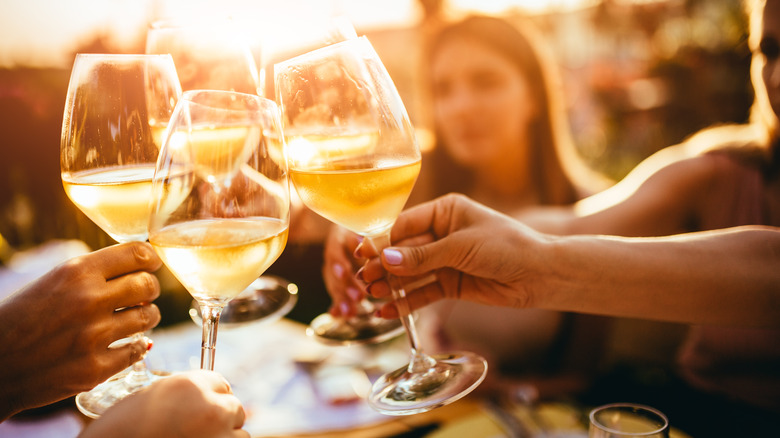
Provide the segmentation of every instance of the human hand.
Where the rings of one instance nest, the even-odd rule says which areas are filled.
[[[357,302],[365,296],[365,286],[352,275],[361,266],[365,259],[355,257],[354,252],[362,242],[362,238],[358,235],[338,226],[333,226],[326,240],[324,254],[324,262],[322,273],[325,284],[332,301],[330,312],[333,316],[342,316],[347,317],[354,316],[358,310]]]
[[[140,359],[149,347],[144,339],[120,346],[107,348],[112,342],[152,328],[160,321],[159,309],[151,302],[159,296],[160,290],[156,277],[149,273],[161,267],[161,261],[149,244],[135,242],[108,247],[67,261],[0,302],[0,343],[3,347],[3,358],[0,370],[0,420],[19,411],[52,403],[93,387]]]
[[[462,299],[485,304],[523,308],[531,305],[531,292],[535,279],[545,275],[546,262],[538,248],[547,238],[509,217],[481,205],[462,195],[447,195],[430,202],[411,208],[400,215],[392,231],[392,240],[397,245],[383,250],[380,258],[372,257],[359,272],[359,277],[368,283],[368,290],[375,298],[384,298],[391,294],[386,275],[390,273],[406,284],[407,293],[406,298],[411,311],[444,298]],[[409,280],[423,277],[434,273],[437,281],[414,288],[408,286]],[[387,303],[379,311],[384,318],[398,318],[399,312],[394,303]],[[371,256],[363,251],[362,255]]]
[[[170,376],[154,383],[148,387],[123,399],[109,409],[82,432],[79,438],[87,438],[111,436],[121,438],[141,437],[146,438],[159,438],[182,437],[193,438],[250,437],[249,433],[241,429],[245,419],[245,414],[240,402],[232,393],[230,386],[225,379],[213,371],[196,370]]]

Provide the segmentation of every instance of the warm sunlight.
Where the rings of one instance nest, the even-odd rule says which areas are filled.
[[[420,21],[422,13],[419,0],[287,0],[283,2],[268,0],[227,0],[216,2],[200,0],[116,0],[107,2],[98,0],[77,0],[66,2],[53,2],[46,0],[12,0],[4,5],[0,20],[0,66],[26,65],[62,67],[76,47],[100,36],[117,47],[128,46],[143,40],[146,27],[151,21],[164,18],[198,19],[220,17],[230,17],[244,27],[251,44],[257,49],[262,45],[265,52],[284,51],[292,47],[310,44],[323,36],[332,17],[345,16],[360,30],[412,26]],[[549,9],[570,9],[596,0],[445,0],[450,12],[457,13],[476,11],[499,13],[515,10],[538,12]]]

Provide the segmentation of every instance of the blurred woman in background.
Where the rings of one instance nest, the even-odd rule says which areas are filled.
[[[483,16],[471,16],[442,28],[429,43],[426,61],[437,144],[423,159],[423,167],[408,205],[416,204],[450,192],[460,192],[505,213],[514,214],[532,206],[570,204],[607,186],[602,178],[598,178],[580,161],[574,148],[561,95],[562,88],[549,53],[543,47],[530,23],[519,27],[499,18]],[[420,330],[433,338],[425,342],[431,350],[459,348],[482,353],[500,375],[501,370],[514,374],[560,372],[565,366],[567,353],[577,358],[575,368],[588,368],[598,351],[586,338],[593,338],[585,327],[594,328],[593,317],[566,315],[558,312],[499,308],[463,302],[448,302],[426,310],[419,320]],[[357,245],[357,237],[342,229],[334,228],[326,245],[323,274],[333,301],[332,314],[352,315],[352,303],[363,294],[363,287],[351,274],[360,264],[350,256]]]

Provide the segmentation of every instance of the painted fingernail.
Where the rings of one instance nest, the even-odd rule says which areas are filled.
[[[338,264],[334,264],[333,268],[333,272],[335,276],[339,279],[341,279],[344,273],[344,269],[343,266],[337,263]]]
[[[150,351],[153,347],[154,343],[151,339],[147,338],[147,346],[146,351]]]
[[[342,315],[347,315],[349,312],[349,306],[347,302],[341,302],[339,305],[340,310]]]
[[[361,297],[361,293],[358,289],[350,287],[346,290],[348,296],[354,301],[359,301]]]
[[[389,265],[399,265],[402,263],[403,259],[401,252],[397,250],[393,249],[384,249],[383,252],[385,259]]]

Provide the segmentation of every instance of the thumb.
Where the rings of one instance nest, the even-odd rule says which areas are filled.
[[[391,247],[385,248],[382,252],[382,259],[385,269],[392,274],[402,276],[406,276],[417,275],[433,271],[441,268],[453,266],[454,261],[449,257],[454,253],[446,248],[450,245],[442,241],[436,241],[425,245],[404,247]]]

